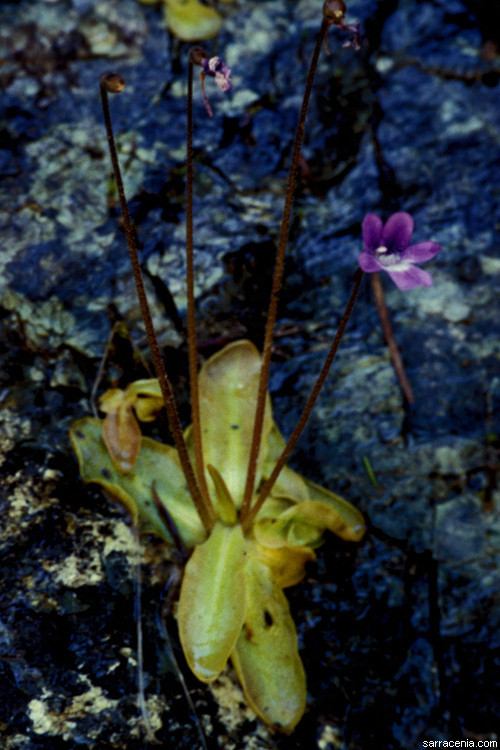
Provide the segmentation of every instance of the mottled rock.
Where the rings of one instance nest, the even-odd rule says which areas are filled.
[[[292,737],[274,737],[254,720],[227,674],[210,690],[183,671],[208,747],[324,748],[413,747],[422,739],[494,738],[498,732],[499,530],[497,489],[500,407],[498,322],[499,56],[493,4],[476,1],[351,0],[348,19],[360,18],[366,34],[360,53],[340,47],[346,36],[330,31],[330,56],[322,55],[308,120],[279,321],[271,388],[277,422],[285,434],[292,429],[342,313],[361,246],[360,227],[365,212],[409,211],[415,217],[415,241],[432,238],[444,248],[429,267],[436,285],[404,294],[383,279],[396,336],[415,395],[415,404],[405,404],[389,359],[366,280],[333,371],[293,461],[303,473],[354,501],[372,522],[367,539],[357,550],[329,539],[305,583],[289,592],[309,682],[309,710]],[[80,747],[144,748],[145,743],[136,685],[137,641],[134,608],[136,545],[120,511],[80,481],[67,439],[68,424],[91,410],[90,397],[105,350],[110,358],[99,388],[145,375],[146,348],[113,189],[98,96],[99,74],[114,68],[127,78],[127,89],[111,102],[121,163],[161,342],[165,346],[184,419],[188,420],[184,350],[185,82],[187,48],[167,37],[160,10],[128,0],[53,0],[35,4],[23,0],[0,6],[1,69],[0,220],[3,242],[0,279],[1,604],[0,745],[11,750],[49,750]],[[221,55],[233,69],[234,91],[228,97],[209,87],[215,118],[207,120],[198,87],[195,105],[195,232],[201,351],[242,335],[261,343],[265,287],[270,277],[297,112],[322,3],[249,0],[224,7],[224,26],[209,52]],[[173,620],[169,622],[170,647],[156,617],[171,568],[158,545],[149,545],[142,570],[145,697],[152,731],[166,746],[202,747],[173,657],[184,667]]]

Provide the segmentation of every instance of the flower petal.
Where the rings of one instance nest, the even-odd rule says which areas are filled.
[[[441,251],[441,247],[438,243],[430,241],[425,241],[423,242],[414,244],[406,248],[401,255],[402,259],[407,261],[420,263],[432,259],[435,255]]]
[[[366,252],[372,252],[379,246],[383,228],[383,222],[376,214],[370,213],[363,218],[362,231],[364,245]]]
[[[245,570],[247,607],[242,630],[231,658],[246,697],[252,708],[267,725],[290,734],[303,715],[306,703],[306,683],[304,670],[298,651],[297,636],[287,600],[268,567],[251,556]]]
[[[395,252],[400,253],[407,248],[410,242],[414,227],[414,222],[412,216],[406,212],[399,212],[392,215],[385,224],[382,233],[381,240],[381,244],[387,248],[389,252]]]
[[[408,290],[418,286],[431,287],[433,284],[432,276],[427,272],[415,266],[411,266],[403,271],[388,270],[387,272],[393,281],[400,290]]]
[[[205,465],[212,464],[221,475],[237,508],[241,507],[248,465],[248,460],[254,424],[261,360],[258,350],[250,341],[242,340],[231,343],[212,357],[203,366],[199,375],[200,414]],[[261,446],[256,481],[258,486],[267,450],[267,439],[272,426],[271,403],[267,395]],[[212,480],[207,476],[209,487]],[[191,435],[187,432],[188,442]]]
[[[240,525],[229,527],[217,522],[206,541],[195,549],[186,567],[182,583],[179,602],[178,617],[180,641],[190,669],[202,682],[210,682],[218,677],[233,650],[242,628],[246,609],[245,582],[245,568],[248,543],[245,539]]]
[[[372,255],[367,252],[361,252],[358,257],[358,261],[361,268],[364,272],[371,273],[377,272],[383,270],[385,270],[381,263]]]

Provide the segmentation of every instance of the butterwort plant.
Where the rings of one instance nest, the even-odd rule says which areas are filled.
[[[328,0],[323,7],[323,17],[310,65],[292,155],[261,354],[250,340],[233,341],[205,362],[198,373],[194,287],[193,196],[193,78],[196,65],[201,68],[201,78],[211,77],[223,92],[230,89],[230,70],[219,57],[211,57],[200,48],[191,49],[188,63],[186,241],[187,333],[192,423],[183,430],[152,321],[121,176],[110,118],[108,94],[121,92],[126,84],[118,74],[111,73],[101,76],[101,95],[110,151],[136,287],[157,378],[135,381],[123,389],[111,388],[99,400],[104,419],[85,417],[72,424],[70,435],[84,481],[98,483],[108,495],[126,507],[140,534],[156,534],[187,559],[180,589],[178,620],[180,641],[190,670],[203,682],[213,682],[231,660],[248,702],[262,721],[271,728],[290,734],[301,718],[306,706],[306,680],[298,649],[297,634],[283,590],[302,581],[307,563],[312,562],[326,530],[347,541],[360,542],[366,530],[362,513],[347,500],[297,474],[287,463],[321,391],[348,323],[364,274],[358,267],[341,322],[297,424],[288,440],[284,439],[274,421],[268,388],[272,343],[305,120],[318,59],[330,26],[350,33],[349,46],[359,47],[359,27],[345,23],[345,4],[337,0]],[[385,235],[380,220],[370,218],[363,231],[370,244],[365,249],[375,263],[385,241],[388,253],[403,252],[406,242],[390,224]],[[154,420],[165,408],[174,446],[143,436],[140,424]],[[392,273],[394,262],[385,269]]]

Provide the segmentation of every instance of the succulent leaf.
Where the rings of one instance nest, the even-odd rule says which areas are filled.
[[[226,526],[217,522],[206,542],[196,547],[186,566],[181,588],[178,612],[179,634],[186,660],[194,674],[203,682],[210,682],[216,679],[226,664],[240,633],[245,615],[246,604],[244,571],[247,558],[248,543],[245,539],[240,525]]]
[[[237,508],[241,507],[244,491],[255,412],[261,360],[258,350],[250,341],[242,340],[230,344],[210,358],[202,367],[199,376],[200,416],[202,428],[203,449],[205,464],[212,464],[222,477]],[[270,399],[267,395],[257,485],[261,476],[266,454],[267,439],[272,426],[272,419]]]
[[[263,721],[274,728],[287,733],[291,733],[304,713],[306,701],[306,683],[304,669],[298,652],[297,637],[287,600],[269,568],[255,557],[250,555],[245,571],[247,605],[242,629],[231,658],[248,702]]]
[[[327,529],[335,534],[345,541],[359,542],[363,537],[366,530],[366,526],[363,515],[356,507],[340,496],[308,480],[304,480],[310,495],[312,501],[327,505],[332,510],[323,516],[324,520],[328,521],[322,528]],[[322,522],[315,522],[315,525],[320,526]],[[304,509],[299,512],[303,513]]]
[[[183,41],[190,42],[212,38],[218,34],[221,26],[221,18],[215,9],[201,3],[197,0],[165,0],[164,15],[167,26],[172,33]]]

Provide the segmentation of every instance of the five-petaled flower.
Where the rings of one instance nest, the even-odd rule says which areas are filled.
[[[419,286],[431,287],[433,283],[431,275],[427,272],[413,265],[429,260],[434,257],[441,249],[440,245],[431,241],[425,241],[410,246],[411,236],[413,232],[414,224],[412,216],[405,212],[399,212],[392,215],[384,225],[379,216],[371,213],[365,216],[362,227],[364,246],[364,250],[358,258],[361,269],[366,272],[371,273],[382,271],[386,271],[399,289],[406,290]]]

